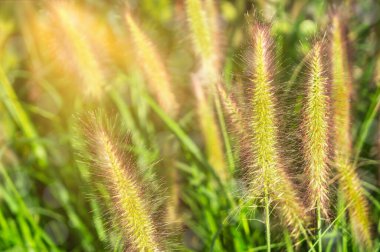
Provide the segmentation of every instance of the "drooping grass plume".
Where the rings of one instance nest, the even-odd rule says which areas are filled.
[[[141,29],[131,14],[128,11],[125,16],[128,29],[137,60],[138,64],[142,70],[147,81],[148,87],[151,92],[156,98],[159,104],[168,115],[175,117],[178,115],[179,109],[179,105],[175,95],[169,74],[154,44]],[[170,188],[170,200],[168,200],[167,209],[167,219],[173,226],[179,224],[177,223],[180,219],[178,212],[179,204],[179,186],[177,180],[178,175],[176,170],[173,169],[167,172],[168,178],[168,182],[167,184]]]
[[[339,179],[340,187],[343,193],[345,201],[348,206],[348,209],[350,222],[355,239],[359,242],[359,244],[368,249],[372,248],[371,225],[368,214],[368,204],[364,193],[364,189],[361,184],[361,181],[354,167],[350,164],[346,163],[347,164],[341,163],[343,164],[336,164],[339,174]]]
[[[349,206],[348,209],[350,221],[355,238],[363,245],[370,247],[371,245],[370,223],[368,215],[368,205],[364,195],[364,188],[362,188],[359,177],[355,170],[355,166],[351,164],[352,152],[351,121],[351,106],[352,80],[347,48],[348,39],[345,33],[345,27],[342,15],[338,13],[334,13],[331,17],[330,44],[331,63],[332,73],[332,101],[333,111],[332,116],[334,128],[334,164],[337,170],[339,177],[339,183],[344,199]]]
[[[107,83],[105,74],[97,56],[91,45],[87,31],[82,21],[92,18],[77,5],[63,1],[54,1],[49,4],[49,15],[50,27],[45,27],[50,34],[47,38],[50,45],[56,49],[56,56],[60,61],[62,66],[64,66],[76,76],[85,90],[85,94],[92,98],[100,99],[104,93],[104,88]]]
[[[98,114],[92,113],[86,119],[82,121],[81,132],[87,141],[86,146],[90,156],[89,161],[90,169],[94,182],[103,181],[112,200],[113,204],[111,211],[113,218],[113,222],[117,224],[123,234],[126,251],[164,251],[160,242],[160,236],[154,223],[152,212],[154,208],[146,196],[139,180],[137,168],[130,153],[123,153],[120,146],[128,144],[128,140],[122,141],[114,136],[114,129]]]
[[[174,116],[177,114],[179,108],[172,87],[169,75],[156,49],[152,43],[136,23],[131,14],[127,12],[125,16],[126,21],[137,57],[137,62],[142,69],[149,84],[149,87],[152,93],[156,96],[159,103],[168,114]]]
[[[278,118],[274,86],[274,80],[275,68],[273,55],[274,51],[274,42],[270,35],[270,26],[256,22],[253,27],[251,35],[252,37],[251,73],[251,82],[249,108],[251,111],[250,128],[251,132],[250,142],[253,150],[253,158],[248,176],[250,180],[248,193],[253,197],[257,197],[259,194],[264,196],[267,232],[267,245],[269,250],[270,244],[270,229],[269,222],[270,206],[276,201],[276,207],[279,211],[282,218],[290,228],[296,237],[300,234],[305,218],[306,212],[287,173],[280,153],[281,145],[279,139]]]

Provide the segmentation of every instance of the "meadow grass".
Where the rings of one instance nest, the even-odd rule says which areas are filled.
[[[376,251],[380,249],[380,190],[378,118],[380,99],[379,21],[376,1],[347,2],[338,7],[323,1],[254,1],[236,0],[126,1],[40,1],[2,1],[0,5],[0,251],[329,251]]]

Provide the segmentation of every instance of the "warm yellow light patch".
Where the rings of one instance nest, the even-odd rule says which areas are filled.
[[[88,19],[83,15],[85,15],[76,5],[61,1],[56,1],[50,5],[51,15],[50,19],[54,25],[56,25],[55,29],[50,29],[51,35],[52,36],[51,41],[60,51],[63,62],[63,64],[67,64],[81,79],[82,84],[85,89],[86,94],[98,100],[104,93],[104,88],[106,84],[106,79],[103,73],[103,69],[100,65],[96,55],[92,48],[90,47],[91,43],[87,39],[86,35],[77,27],[82,27],[82,21]],[[57,29],[60,29],[59,34]]]

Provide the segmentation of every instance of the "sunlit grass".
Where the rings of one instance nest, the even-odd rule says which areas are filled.
[[[379,231],[380,219],[379,157],[380,151],[378,110],[380,105],[379,23],[374,0],[347,3],[338,8],[323,1],[296,1],[194,0],[172,1],[163,0],[117,1],[84,0],[80,1],[0,1],[0,251],[338,251],[376,251],[380,249]]]

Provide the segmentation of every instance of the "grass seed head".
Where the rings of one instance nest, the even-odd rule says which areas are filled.
[[[264,24],[258,23],[253,26],[252,35],[251,77],[250,80],[252,84],[250,91],[250,98],[249,105],[252,111],[250,125],[252,134],[250,135],[253,152],[253,157],[251,171],[249,175],[251,179],[250,190],[253,195],[257,195],[258,191],[268,191],[271,199],[278,203],[277,208],[279,212],[292,231],[295,237],[300,234],[300,225],[303,225],[306,212],[299,198],[292,182],[288,175],[280,153],[281,146],[280,145],[277,112],[274,85],[274,77],[275,65],[273,56],[274,50],[274,42],[270,34],[270,26]]]
[[[188,20],[195,51],[199,59],[200,65],[197,73],[203,81],[201,85],[212,86],[218,81],[222,58],[221,51],[219,20],[218,10],[213,0],[202,1],[200,0],[186,0],[186,7]]]
[[[331,16],[330,44],[331,68],[332,84],[331,95],[333,111],[332,115],[334,128],[334,153],[337,159],[349,159],[351,155],[352,138],[351,137],[351,122],[350,107],[352,84],[351,73],[348,56],[347,45],[347,38],[345,32],[344,26],[342,22],[342,17],[336,13]]]
[[[371,226],[368,214],[368,203],[365,197],[365,189],[361,186],[361,181],[353,166],[349,164],[341,164],[338,169],[339,169],[339,180],[340,186],[342,190],[345,201],[348,206],[348,210],[350,222],[354,236],[361,246],[371,250],[372,245]]]
[[[125,16],[126,21],[137,57],[137,62],[142,69],[148,82],[150,91],[157,97],[159,103],[165,111],[170,115],[175,116],[178,112],[179,107],[175,96],[173,90],[169,75],[154,45],[143,32],[137,24],[130,13],[127,12]]]
[[[368,248],[371,247],[370,221],[368,215],[368,205],[364,195],[364,189],[362,188],[360,179],[355,168],[351,163],[352,149],[351,124],[351,110],[350,106],[351,102],[352,84],[351,71],[347,48],[348,39],[345,33],[345,29],[344,20],[340,12],[335,12],[331,17],[330,46],[332,78],[332,96],[333,114],[332,114],[334,129],[334,163],[339,176],[339,184],[348,207],[349,216],[354,236],[358,242]]]
[[[194,44],[195,50],[202,60],[208,60],[212,57],[213,53],[213,47],[212,36],[210,26],[210,22],[201,0],[186,0],[186,6],[188,21],[190,27],[192,39]]]
[[[324,216],[328,217],[329,201],[328,187],[329,173],[330,173],[328,165],[329,151],[329,107],[330,103],[328,94],[329,82],[325,59],[325,46],[324,41],[317,41],[308,56],[308,78],[306,84],[306,95],[304,104],[303,119],[304,151],[306,166],[306,172],[308,180],[308,194],[311,208],[315,208],[319,207]]]
[[[107,82],[103,67],[101,65],[98,57],[94,50],[91,46],[90,39],[88,32],[89,25],[94,24],[91,20],[91,15],[80,8],[75,4],[62,1],[54,1],[48,4],[49,8],[49,13],[50,27],[45,27],[49,33],[49,43],[56,48],[56,52],[58,59],[62,62],[61,66],[66,66],[68,70],[74,73],[79,79],[85,90],[85,94],[92,98],[99,99],[103,96],[105,86]],[[84,26],[83,20],[88,21]]]
[[[82,121],[81,131],[87,140],[86,144],[89,154],[89,158],[91,169],[95,183],[100,180],[104,182],[113,204],[111,211],[113,218],[113,222],[118,225],[125,237],[125,242],[127,251],[163,251],[161,245],[156,226],[153,219],[151,202],[148,201],[144,195],[144,191],[139,182],[137,168],[130,153],[125,153],[120,149],[122,145],[128,144],[128,140],[124,143],[114,137],[114,128],[97,114],[93,113],[89,117]]]

